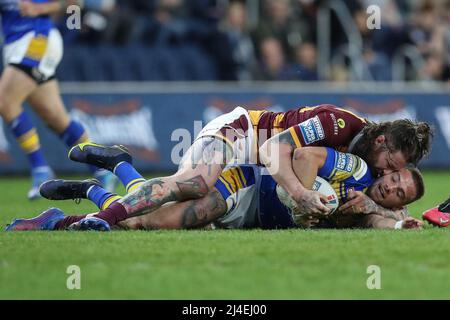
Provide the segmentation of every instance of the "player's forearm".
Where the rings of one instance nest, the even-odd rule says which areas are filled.
[[[363,228],[384,229],[422,229],[423,223],[415,218],[409,217],[405,217],[404,219],[398,220],[393,219],[389,218],[385,218],[379,215],[374,214],[370,214],[362,217],[360,221],[359,226]]]
[[[372,214],[370,215],[364,216],[362,219],[361,227],[365,228],[380,229],[395,229],[398,221],[394,219],[390,218],[386,218],[379,215]]]
[[[307,149],[296,149],[292,158],[292,164],[293,170],[296,176],[304,187],[308,189],[311,189],[318,172],[320,163],[317,162],[315,155],[309,152],[305,152]]]
[[[266,167],[276,182],[286,190],[290,196],[295,199],[299,199],[306,189],[295,174],[293,167],[292,160],[293,153],[295,148],[298,147],[290,131],[289,130],[285,130],[266,141],[261,147],[259,151],[260,160]]]
[[[310,189],[312,188],[315,179],[318,174],[319,170],[323,167],[327,157],[327,152],[326,148],[320,147],[305,147],[301,148],[294,149],[292,160],[292,165],[296,176],[300,181],[305,188]]]
[[[409,216],[408,211],[406,207],[404,209],[398,210],[393,210],[385,208],[374,203],[373,208],[370,212],[374,214],[378,215],[384,218],[392,219],[398,221],[403,219],[408,216]]]
[[[283,143],[279,143],[272,141],[267,141],[260,149],[260,160],[266,167],[269,173],[279,185],[283,187],[287,192],[291,196],[295,199],[299,197],[305,189],[305,188],[297,177],[293,169],[292,158],[293,147],[291,145]]]
[[[383,207],[377,204],[374,200],[367,196],[364,196],[362,201],[359,205],[360,209],[362,210],[361,213],[366,214],[374,214],[386,218],[393,219],[398,221],[410,216],[406,207],[397,210],[389,209]]]

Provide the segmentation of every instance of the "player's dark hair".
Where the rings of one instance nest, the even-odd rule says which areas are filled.
[[[422,198],[425,192],[425,186],[422,174],[421,173],[416,167],[412,165],[407,165],[407,169],[411,172],[414,184],[416,188],[417,192],[416,196],[411,200],[408,204]]]
[[[370,122],[369,121],[363,130],[363,136],[358,147],[357,147],[354,154],[367,154],[371,150],[373,142],[378,136],[383,135],[386,137],[386,143],[388,148],[392,151],[401,151],[406,158],[407,161],[415,165],[425,156],[429,154],[431,149],[431,143],[433,136],[432,128],[425,122],[417,122],[407,119],[401,119],[397,120],[378,123]]]

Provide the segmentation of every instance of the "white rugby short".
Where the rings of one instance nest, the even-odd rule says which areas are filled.
[[[57,68],[63,56],[63,43],[61,35],[57,29],[51,29],[47,38],[47,43],[42,54],[42,56],[39,60],[37,66],[33,67],[37,70],[44,81],[54,76]],[[35,37],[35,31],[30,31],[17,40],[4,46],[3,51],[3,61],[5,66],[9,64],[24,66],[28,66],[23,63],[25,57],[26,58],[33,40]],[[34,75],[29,75],[34,78]]]
[[[256,136],[255,135],[254,130],[248,111],[241,107],[237,107],[232,111],[222,115],[209,122],[199,133],[195,140],[205,137],[216,137],[228,143],[233,148],[233,160],[227,164],[230,166],[234,166],[244,164],[255,164],[256,160],[255,157],[256,153],[254,149],[256,145],[254,140]],[[242,123],[247,127],[247,131],[232,124],[237,122]],[[232,141],[232,137],[238,137],[237,141]],[[221,130],[226,132],[224,136]]]

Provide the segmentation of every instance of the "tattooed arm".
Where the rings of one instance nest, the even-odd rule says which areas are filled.
[[[193,199],[200,198],[206,195],[209,189],[201,175],[180,182],[175,179],[174,183],[166,178],[156,178],[148,180],[137,189],[123,197],[119,202],[123,205],[127,212],[129,217],[134,217],[150,213],[161,207],[165,203],[173,201],[182,201],[188,199]]]
[[[181,224],[183,229],[199,228],[207,225],[222,216],[227,212],[227,205],[221,194],[215,189],[214,189],[203,198],[198,200],[189,201],[187,208],[182,211]]]
[[[206,195],[212,186],[214,185],[223,169],[232,156],[232,152],[231,147],[221,140],[213,137],[205,137],[195,141],[184,156],[178,172],[174,175],[169,177],[151,179],[146,182],[135,191],[125,196],[120,202],[125,208],[130,218],[152,212],[165,203],[172,201],[183,201],[200,198]]]
[[[422,222],[418,220],[411,217],[407,217],[404,219],[398,220],[384,217],[379,215],[373,214],[369,214],[367,215],[361,216],[361,220],[359,221],[358,226],[362,228],[385,229],[396,229],[394,228],[403,229],[421,229],[423,224]]]
[[[408,210],[406,206],[400,209],[394,210],[388,209],[381,206],[375,203],[372,199],[362,192],[358,191],[349,191],[349,200],[343,205],[339,208],[339,211],[344,214],[353,214],[357,213],[364,214],[375,214],[380,216],[398,221],[403,220],[409,216]],[[357,212],[353,211],[356,207]]]
[[[153,212],[153,213],[127,219],[119,223],[119,226],[125,229],[133,229],[131,230],[142,229],[152,230],[161,229],[185,229],[200,228],[209,224],[226,213],[227,207],[225,200],[217,190],[214,189],[201,199],[192,200],[180,203],[169,203]]]
[[[311,169],[307,166],[315,166],[315,172],[313,180],[317,174],[317,170],[320,163],[316,162],[315,154],[301,151],[303,148],[296,149],[295,154],[294,151],[296,145],[289,130],[286,130],[266,141],[259,150],[260,159],[276,182],[282,186],[297,203],[300,210],[305,213],[320,214],[326,213],[330,210],[323,205],[320,199],[320,194],[316,192],[308,190],[300,181],[293,168],[293,162],[303,163],[299,168],[299,173],[303,170],[307,171]]]

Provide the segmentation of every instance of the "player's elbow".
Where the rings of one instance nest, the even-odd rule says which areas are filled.
[[[322,167],[326,159],[327,155],[326,149],[322,147],[304,147],[300,148],[296,148],[293,152],[292,157],[293,162],[306,162],[304,161],[310,162],[310,161],[318,164],[320,169],[320,167]]]
[[[305,148],[297,148],[293,151],[292,158],[293,161],[313,161],[315,158],[315,156],[311,148],[307,147],[303,147]]]

